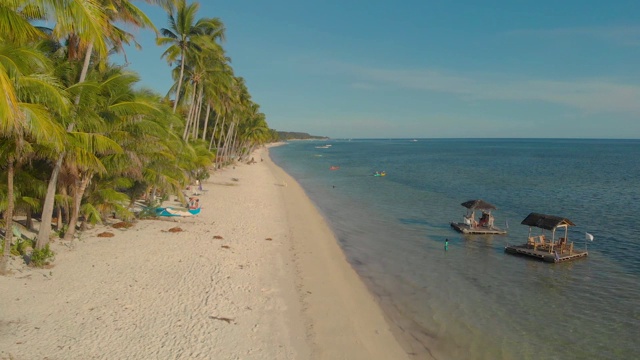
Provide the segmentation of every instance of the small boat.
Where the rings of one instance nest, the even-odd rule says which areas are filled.
[[[169,217],[180,216],[184,217],[187,216],[193,216],[197,215],[201,212],[201,208],[193,209],[177,208],[168,207],[164,208],[160,208],[156,209],[156,216],[165,216]]]
[[[573,260],[587,256],[589,252],[574,249],[574,242],[569,242],[568,235],[568,227],[576,224],[565,218],[552,215],[548,215],[536,213],[531,213],[520,223],[529,226],[529,233],[527,243],[519,245],[506,245],[505,252],[510,254],[526,256],[541,260],[545,262],[555,263]],[[536,236],[532,236],[532,227],[536,227],[542,229],[541,234]],[[564,229],[564,236],[557,239],[555,237],[557,229]],[[546,230],[551,231],[550,238],[543,232]]]
[[[503,235],[507,233],[507,231],[494,226],[494,218],[490,211],[498,209],[493,205],[480,199],[475,200],[470,200],[460,204],[468,210],[463,217],[463,222],[451,222],[450,225],[456,230],[464,234],[488,234]],[[480,210],[482,214],[479,220],[476,220],[475,213],[476,210]]]
[[[339,166],[332,166],[328,169],[333,170],[338,170],[339,168]]]
[[[386,172],[385,171],[379,172],[377,171],[372,175],[377,177],[386,176]]]

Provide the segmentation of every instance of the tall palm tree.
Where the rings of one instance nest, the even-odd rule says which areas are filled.
[[[177,0],[176,6],[169,11],[169,28],[162,28],[161,31],[162,36],[157,38],[156,43],[161,46],[169,46],[162,55],[171,64],[178,61],[180,62],[180,72],[178,76],[178,82],[174,99],[173,112],[175,113],[181,94],[184,71],[188,54],[202,51],[202,49],[214,46],[215,38],[224,39],[224,29],[221,21],[216,18],[203,18],[196,20],[197,13],[199,9],[199,3],[187,4],[185,0]]]
[[[220,63],[214,63],[213,66],[206,77],[204,82],[207,100],[207,108],[212,107],[216,114],[216,120],[211,136],[214,137],[216,130],[219,116],[224,110],[223,97],[227,97],[230,96],[231,86],[233,82],[233,71],[227,61],[226,62]],[[202,140],[206,140],[208,117],[209,112],[207,112],[207,116],[205,120],[203,135]],[[209,142],[212,143],[213,139]]]
[[[201,57],[197,64],[196,70],[198,75],[198,84],[200,88],[198,103],[198,109],[196,119],[200,121],[200,115],[205,103],[206,105],[206,113],[203,126],[202,141],[206,140],[207,128],[211,107],[217,108],[217,95],[230,89],[232,78],[230,75],[228,62],[230,61],[224,54],[222,47],[218,47],[202,53]],[[198,138],[199,123],[194,122],[194,138]]]
[[[240,149],[242,153],[240,155],[243,157],[251,154],[255,148],[257,146],[265,142],[269,133],[269,131],[265,115],[259,111],[259,106],[253,102],[248,109],[247,118],[239,126],[239,139],[241,144]]]
[[[224,86],[223,82],[217,83],[217,81],[224,81],[225,79],[219,76],[221,67],[229,60],[225,56],[221,46],[214,44],[214,46],[197,53],[189,54],[187,70],[185,76],[185,87],[191,94],[192,98],[190,102],[183,133],[183,139],[196,138],[199,130],[199,123],[202,108],[205,101],[205,95],[209,95],[212,93],[211,88],[218,86]]]
[[[157,105],[144,101],[139,100],[133,88],[134,84],[139,81],[139,77],[131,72],[124,71],[119,67],[110,66],[104,71],[92,72],[97,78],[96,96],[89,106],[100,120],[101,132],[119,142],[125,142],[126,138],[132,136],[127,133],[122,134],[123,123],[132,122],[139,122],[141,118],[157,116],[159,112]],[[79,181],[72,183],[75,185],[73,189],[74,201],[69,225],[65,234],[66,241],[72,239],[79,214],[82,198],[92,176],[107,172],[100,158],[112,157],[124,152],[119,144],[110,144],[103,139],[99,142],[104,147],[100,149],[94,147],[92,151],[97,161],[93,163],[74,161]],[[83,158],[91,158],[91,156],[83,156]]]
[[[94,0],[49,0],[37,2],[42,3],[48,18],[55,21],[55,25],[52,31],[52,39],[69,39],[69,48],[74,54],[67,55],[73,59],[79,59],[80,50],[84,50],[86,54],[81,74],[78,83],[84,82],[89,65],[91,54],[95,51],[100,59],[107,55],[107,47],[105,39],[105,31],[108,27],[108,20],[105,10]],[[61,169],[65,154],[63,149],[59,154],[53,168],[49,181],[42,211],[41,223],[36,244],[36,249],[42,249],[49,242],[49,238],[58,177]],[[67,123],[67,131],[72,132],[75,126],[74,120]],[[76,104],[80,99],[76,94]]]
[[[3,86],[15,95],[15,107],[9,109],[7,116],[2,118],[7,125],[0,134],[0,152],[7,168],[7,208],[5,212],[5,244],[3,256],[0,262],[0,273],[5,273],[12,239],[12,220],[15,202],[13,184],[16,166],[20,166],[25,159],[35,152],[32,142],[48,145],[53,148],[61,149],[63,144],[62,136],[63,130],[54,119],[55,114],[61,114],[65,112],[69,105],[68,97],[54,78],[50,76],[51,68],[50,64],[44,55],[33,47],[23,46],[15,46],[6,43],[0,45],[0,72],[7,81]],[[13,122],[5,121],[9,118],[13,118]]]
[[[116,48],[121,45],[126,37],[114,24],[118,20],[138,27],[143,26],[153,26],[147,17],[127,0],[57,0],[39,1],[53,4],[50,17],[54,18],[56,22],[53,32],[54,37],[58,39],[77,39],[69,49],[70,53],[78,49],[77,54],[84,50],[84,60],[78,81],[79,85],[85,81],[88,71],[91,58],[95,51],[97,63],[104,63],[107,53],[107,43],[111,42]],[[40,230],[37,239],[36,248],[41,249],[48,243],[55,196],[56,184],[65,154],[61,151],[53,169],[43,207]],[[73,131],[76,124],[75,121],[70,121],[67,126],[67,132]],[[160,3],[165,5],[170,1],[164,0],[153,1],[149,0],[150,3]],[[80,93],[75,98],[76,106],[80,101]]]

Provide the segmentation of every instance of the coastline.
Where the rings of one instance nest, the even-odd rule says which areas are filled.
[[[269,159],[268,164],[275,177],[283,180],[284,188],[282,192],[289,224],[299,282],[298,286],[304,306],[303,314],[308,325],[308,334],[312,339],[312,358],[327,359],[408,359],[408,355],[402,348],[392,332],[381,308],[358,275],[348,262],[331,229],[299,184],[284,171]]]
[[[299,185],[288,174],[271,162],[266,148],[260,148],[253,157],[265,159],[252,165],[241,164],[215,172],[203,185],[207,191],[201,195],[202,210],[200,216],[138,221],[133,228],[122,229],[100,226],[85,232],[71,245],[55,241],[56,261],[51,269],[15,268],[13,275],[0,278],[0,338],[0,358],[24,359],[147,358],[303,359],[400,359],[409,357],[395,338],[379,306],[345,258],[332,232]],[[104,231],[115,233],[113,238],[98,238],[97,234]],[[168,232],[178,226],[184,231]]]

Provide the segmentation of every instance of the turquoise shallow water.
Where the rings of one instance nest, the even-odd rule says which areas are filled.
[[[405,140],[300,141],[270,150],[272,158],[301,184],[331,225],[349,260],[368,285],[418,358],[429,352],[438,357],[451,359],[636,359],[640,353],[640,249],[639,225],[636,219],[640,211],[640,140],[494,140]],[[505,243],[525,243],[528,227],[519,224],[531,211],[567,217],[577,225],[570,230],[569,237],[579,249],[585,247],[585,231],[593,234],[596,241],[588,243],[589,257],[571,263],[549,264],[504,254]],[[463,236],[450,229],[449,222],[461,220],[465,210],[460,203],[478,197],[496,205],[496,225],[508,228],[508,236]],[[386,177],[371,176],[375,170],[388,172]],[[443,247],[445,238],[449,240],[448,252]],[[315,148],[330,143],[330,148]]]

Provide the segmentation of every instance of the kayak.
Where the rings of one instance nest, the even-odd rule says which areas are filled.
[[[168,208],[160,208],[156,209],[156,214],[159,216],[192,216],[200,214],[201,208],[193,209],[183,209],[167,207]]]

